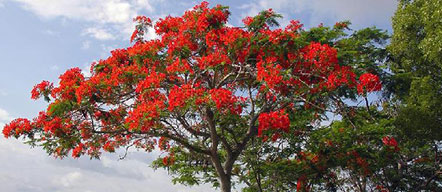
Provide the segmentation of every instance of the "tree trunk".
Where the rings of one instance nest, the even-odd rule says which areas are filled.
[[[219,177],[220,182],[221,186],[221,191],[224,192],[231,192],[231,184],[230,177],[226,176],[224,177]]]
[[[220,183],[221,189],[222,192],[231,192],[231,171],[229,170],[230,171],[226,173],[226,171],[222,165],[219,159],[219,157],[212,157],[212,162],[218,175],[218,179]]]

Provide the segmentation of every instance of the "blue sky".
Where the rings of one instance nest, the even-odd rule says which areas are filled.
[[[93,61],[106,58],[110,50],[129,46],[129,37],[133,29],[132,18],[138,15],[146,15],[154,20],[169,15],[179,15],[201,1],[170,0],[15,0],[0,0],[0,73],[0,128],[12,118],[21,117],[33,118],[40,111],[46,108],[44,101],[34,101],[30,99],[30,91],[35,84],[45,80],[56,82],[59,74],[72,67],[80,67],[86,71]],[[210,191],[210,185],[190,188],[179,185],[172,185],[166,171],[160,170],[154,171],[148,166],[155,154],[148,154],[133,151],[126,160],[118,161],[118,154],[105,155],[101,161],[91,161],[86,158],[57,160],[47,156],[41,149],[32,149],[18,141],[0,137],[0,191],[111,191],[156,191],[160,192],[177,191]],[[291,19],[298,19],[307,27],[315,26],[321,23],[332,26],[336,21],[349,20],[353,23],[352,27],[356,29],[374,26],[391,32],[391,17],[397,5],[396,0],[276,0],[264,1],[228,0],[226,1],[209,1],[211,5],[220,4],[229,6],[232,14],[228,24],[238,26],[243,17],[254,15],[264,9],[272,8],[285,16],[280,22],[283,26]],[[147,38],[155,38],[154,33],[149,33]]]

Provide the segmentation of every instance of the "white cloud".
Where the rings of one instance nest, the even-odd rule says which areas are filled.
[[[153,27],[149,27],[147,33],[146,35],[145,33],[145,38],[149,40],[155,39],[159,39],[160,36],[155,33],[155,29]]]
[[[141,8],[143,8],[150,12],[154,12],[154,9],[150,3],[149,0],[136,0],[136,5]]]
[[[94,37],[101,40],[107,40],[114,39],[113,36],[123,37],[123,39],[129,39],[128,34],[132,33],[132,19],[142,12],[145,11],[152,13],[155,11],[149,0],[131,0],[127,1],[121,0],[46,0],[13,0],[21,3],[23,8],[30,11],[43,18],[57,18],[70,19],[90,22],[94,27],[90,27],[95,30],[85,29]],[[97,29],[95,25],[99,25],[101,29]],[[114,34],[110,33],[115,30]]]
[[[33,0],[14,0],[22,3],[24,8],[31,11],[40,16],[47,18],[60,17],[64,17],[72,19],[77,19],[90,21],[104,23],[123,23],[130,19],[134,12],[131,8],[131,4],[129,2],[117,0],[97,0],[93,1],[89,0],[41,0],[37,1]]]
[[[58,32],[48,29],[44,31],[42,31],[42,33],[53,36],[56,35],[58,35]]]
[[[13,119],[10,115],[6,110],[0,108],[0,129],[2,129],[5,124],[9,121]]]
[[[99,40],[111,40],[115,39],[115,36],[107,31],[106,29],[95,27],[92,27],[85,29],[82,34],[85,35],[89,35]]]
[[[86,62],[83,66],[83,68],[81,70],[82,74],[86,77],[90,77],[92,76],[91,69],[91,64],[87,63]],[[98,61],[94,61],[90,63],[96,62]]]
[[[5,154],[9,154],[0,156],[0,163],[2,167],[0,174],[0,191],[34,191],[41,192],[45,191],[68,192],[84,191],[105,192],[117,192],[130,191],[139,192],[146,191],[167,192],[171,191],[184,192],[212,192],[217,191],[209,185],[204,185],[192,187],[188,187],[181,185],[171,185],[171,179],[166,170],[159,169],[154,170],[148,166],[152,161],[153,154],[147,154],[143,152],[131,152],[126,159],[119,161],[117,155],[113,154],[103,154],[102,160],[90,160],[86,157],[82,157],[78,159],[67,158],[60,160],[49,156],[40,148],[31,148],[17,140],[0,138],[0,153]]]
[[[82,175],[83,174],[77,171],[76,171],[69,173],[62,177],[55,180],[55,183],[61,183],[64,187],[68,187],[73,186],[73,184],[79,180]]]
[[[58,65],[55,65],[51,66],[50,70],[55,71],[56,71],[60,68],[59,67]]]
[[[89,49],[91,45],[91,42],[89,41],[84,41],[82,44],[82,49]]]
[[[118,47],[117,45],[110,45],[102,44],[100,45],[101,47],[101,51],[100,58],[105,58],[109,56],[110,56],[110,52]]]

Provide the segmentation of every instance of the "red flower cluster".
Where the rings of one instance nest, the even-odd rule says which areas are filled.
[[[302,55],[302,59],[306,62],[303,63],[305,67],[311,70],[316,69],[314,70],[318,70],[321,72],[327,72],[337,67],[338,60],[337,59],[337,50],[333,48],[326,44],[322,44],[315,42],[311,42],[310,44],[301,50]]]
[[[344,66],[342,67],[340,67],[340,69],[335,71],[328,76],[327,85],[327,87],[331,90],[335,89],[340,86],[343,85],[347,85],[351,88],[355,86],[356,82],[355,77],[356,76],[349,66]]]
[[[301,190],[309,191],[306,188],[306,177],[307,176],[303,175],[302,176],[298,178],[297,182],[297,186],[296,190],[297,189],[296,191],[303,191]]]
[[[199,68],[203,70],[207,68],[208,67],[214,67],[218,65],[222,65],[231,64],[231,62],[227,55],[223,53],[219,52],[215,52],[210,54],[209,54],[200,58],[198,58],[198,62]]]
[[[85,146],[83,143],[79,143],[77,147],[75,147],[72,151],[72,157],[76,158],[80,157],[80,156],[83,152],[83,150]]]
[[[245,26],[250,26],[253,22],[253,17],[247,16],[249,17],[245,17],[242,21],[243,22]]]
[[[178,73],[188,72],[193,73],[193,71],[191,67],[186,59],[176,59],[173,63],[166,68],[168,72],[173,73],[180,72]]]
[[[135,40],[138,42],[142,40],[144,35],[147,30],[147,27],[153,26],[152,25],[151,19],[144,16],[138,16],[132,21],[137,22],[136,28],[132,34],[130,40],[130,42],[133,42]]]
[[[103,146],[103,150],[110,152],[115,152],[115,147],[116,143],[113,141],[110,141],[106,142]]]
[[[78,103],[82,103],[81,102],[84,97],[91,98],[93,94],[96,90],[95,87],[88,82],[83,82],[75,91],[75,95]]]
[[[376,189],[380,192],[389,192],[388,188],[385,187],[381,185],[377,185],[375,189]]]
[[[334,26],[334,27],[339,28],[348,28],[348,27],[347,23],[343,22],[336,22]]]
[[[264,25],[262,27],[263,29],[267,29],[270,27],[264,21],[266,20],[264,19],[270,18],[276,15],[276,13],[272,10],[274,9],[270,9],[260,12],[258,16],[256,17],[247,17],[242,20],[245,26],[249,27],[255,25],[260,24]]]
[[[35,100],[39,98],[40,96],[46,92],[49,93],[49,91],[53,88],[53,84],[47,81],[42,81],[42,82],[34,86],[34,87],[31,92],[31,98]]]
[[[195,10],[200,13],[197,20],[197,32],[202,32],[209,28],[209,26],[217,26],[217,25],[226,23],[229,15],[230,13],[219,5],[212,9],[208,9],[208,2],[202,2],[201,4],[194,7]]]
[[[399,151],[401,149],[398,146],[398,144],[396,140],[395,139],[395,138],[388,136],[384,136],[382,140],[382,141],[384,144],[384,145],[394,148],[395,151]]]
[[[81,69],[77,68],[73,68],[68,70],[63,74],[59,77],[60,81],[60,86],[53,89],[51,94],[53,98],[55,98],[59,96],[64,99],[70,99],[74,98],[75,94],[75,88],[81,84],[84,80],[84,77],[81,72]]]
[[[361,157],[357,151],[350,151],[352,152],[347,152],[348,155],[352,155],[354,158],[349,159],[348,162],[351,166],[351,164],[355,164],[358,166],[355,168],[361,168],[364,175],[369,175],[371,173],[370,169],[369,164],[366,160],[365,158]]]
[[[239,115],[242,111],[242,107],[238,104],[237,105],[238,99],[237,97],[233,95],[231,91],[226,89],[221,88],[219,89],[214,89],[210,90],[211,97],[214,102],[215,102],[217,109],[224,111],[226,109],[227,109],[233,114]]]
[[[157,88],[159,87],[161,82],[165,79],[166,75],[163,73],[151,72],[153,73],[149,73],[149,74],[144,80],[139,83],[138,83],[137,87],[135,91],[138,93],[143,93],[143,91],[149,90],[153,88]]]
[[[300,28],[301,30],[303,26],[303,24],[299,24],[301,23],[297,20],[291,20],[289,25],[286,26],[285,31],[297,32]]]
[[[289,131],[290,124],[290,120],[289,119],[288,114],[286,114],[284,110],[279,110],[281,111],[275,111],[267,113],[263,113],[259,115],[258,120],[259,124],[258,129],[258,136],[261,136],[263,131],[271,129],[274,130],[281,130],[285,132]]]
[[[12,135],[19,135],[21,134],[30,132],[32,128],[31,124],[29,120],[24,118],[19,118],[12,121],[8,124],[4,126],[3,131],[2,131],[5,138],[7,138],[11,136]]]
[[[165,156],[163,159],[163,165],[168,166],[173,165],[175,161],[175,157],[174,154],[170,154],[169,156]]]
[[[160,116],[160,111],[165,108],[165,105],[163,95],[157,92],[152,92],[151,98],[155,93],[156,97],[151,101],[145,102],[139,102],[133,110],[129,112],[128,116],[125,121],[125,122],[129,124],[129,130],[139,130],[145,132],[150,130],[150,128],[157,124],[157,121]]]
[[[47,121],[44,122],[44,128],[43,128],[46,133],[51,132],[49,133],[55,134],[55,133],[57,130],[62,128],[62,123],[63,125],[62,119],[58,118],[60,117],[56,117],[51,120]]]
[[[298,90],[308,88],[312,94],[316,93],[327,87],[331,90],[343,85],[347,85],[351,88],[355,86],[355,75],[350,67],[342,67],[338,65],[337,54],[337,50],[328,45],[315,42],[310,42],[310,44],[299,50],[299,54],[288,54],[287,58],[282,58],[276,55],[263,57],[258,55],[257,70],[257,80],[266,82],[266,87],[275,91],[285,94],[289,94],[289,87],[296,88]],[[301,26],[296,26],[294,30]],[[270,53],[265,53],[268,55],[273,55]]]
[[[357,90],[359,94],[362,94],[366,92],[379,91],[381,90],[382,86],[378,76],[370,73],[364,73],[366,74],[362,74],[359,79],[359,83],[357,86]]]
[[[158,146],[160,150],[164,150],[165,151],[169,150],[170,146],[168,139],[164,137],[160,137],[159,141],[158,142]]]
[[[168,107],[169,111],[173,111],[176,108],[181,108],[185,106],[186,106],[186,102],[193,99],[195,100],[195,104],[200,104],[205,101],[203,100],[205,99],[201,97],[205,94],[205,89],[201,88],[195,88],[191,86],[193,85],[187,84],[180,86],[174,86],[171,90],[168,97],[169,102],[169,106]]]
[[[270,57],[265,60],[262,60],[257,63],[257,80],[264,81],[265,81],[268,87],[272,89],[276,88],[283,83],[284,83],[283,78],[283,77],[280,73],[283,68],[278,64],[273,64],[277,62],[277,58],[273,57]]]

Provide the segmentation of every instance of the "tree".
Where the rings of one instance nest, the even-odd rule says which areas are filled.
[[[349,22],[338,23],[332,28],[323,27],[313,28],[306,32],[295,19],[284,29],[278,28],[277,18],[282,17],[270,10],[260,12],[257,16],[244,18],[244,27],[228,27],[226,23],[230,14],[227,7],[219,6],[209,8],[205,1],[178,17],[161,18],[154,26],[149,18],[142,16],[136,17],[137,26],[130,40],[136,43],[125,49],[115,49],[109,58],[92,64],[90,77],[84,77],[79,68],[70,69],[60,76],[59,86],[44,80],[33,88],[32,99],[43,98],[50,103],[47,110],[43,111],[33,120],[19,118],[6,125],[3,130],[4,137],[23,137],[28,139],[27,144],[41,146],[50,154],[60,158],[71,154],[74,158],[84,155],[98,158],[103,151],[113,152],[118,148],[136,147],[150,152],[157,147],[168,155],[159,158],[153,166],[167,168],[174,176],[174,182],[188,184],[211,183],[225,192],[231,191],[233,181],[251,183],[241,174],[248,169],[250,156],[257,143],[273,146],[282,142],[293,142],[302,148],[305,142],[296,138],[310,138],[315,125],[327,117],[326,112],[347,116],[351,113],[343,102],[343,98],[356,98],[381,89],[381,84],[376,70],[370,69],[371,63],[364,51],[355,48],[372,49],[368,44],[377,38],[365,37],[366,42],[353,47],[352,40],[343,36]],[[153,26],[160,39],[145,41],[142,36]],[[298,175],[298,189],[307,188],[305,176]],[[383,34],[378,30],[368,29],[353,35]],[[264,150],[262,157],[273,154]],[[308,155],[292,154],[298,158]]]
[[[390,54],[390,67],[392,74],[386,90],[391,94],[389,107],[392,113],[392,117],[398,137],[402,142],[404,148],[398,161],[403,166],[396,172],[400,174],[391,185],[393,190],[424,190],[437,191],[442,188],[441,146],[442,136],[442,57],[440,53],[442,49],[442,12],[442,2],[438,0],[401,0],[393,19],[393,31],[391,43],[388,47]]]
[[[442,58],[440,51],[442,48],[442,37],[441,33],[442,29],[442,13],[440,13],[442,6],[441,2],[437,0],[424,1],[420,0],[414,1],[401,1],[393,18],[393,27],[394,31],[391,44],[388,48],[391,53],[391,69],[395,74],[393,82],[398,82],[392,86],[392,92],[396,93],[397,97],[403,104],[399,117],[404,120],[400,127],[411,137],[418,137],[428,141],[441,139],[442,119],[442,80]],[[425,118],[415,118],[416,115]],[[413,119],[412,123],[406,119]],[[425,128],[420,125],[427,124]]]

